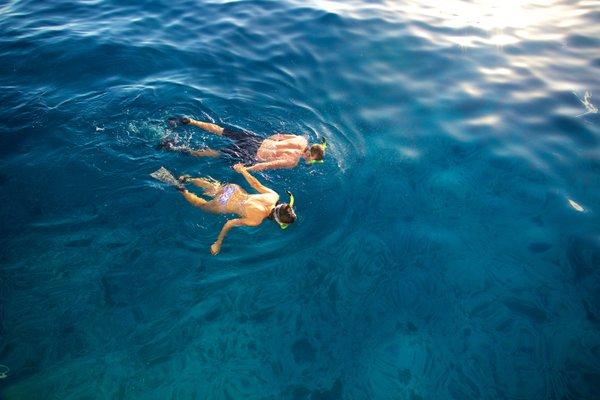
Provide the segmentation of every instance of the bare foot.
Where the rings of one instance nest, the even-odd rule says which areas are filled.
[[[178,181],[183,184],[187,183],[193,178],[189,175],[183,175],[178,178]]]
[[[171,117],[167,119],[167,123],[170,128],[176,128],[182,125],[186,125],[191,123],[191,119],[187,117]]]

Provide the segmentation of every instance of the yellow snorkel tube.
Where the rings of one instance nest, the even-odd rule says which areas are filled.
[[[290,224],[284,223],[279,220],[278,213],[279,208],[283,206],[283,204],[279,204],[281,205],[277,205],[274,211],[273,216],[274,220],[277,222],[281,229],[286,229],[289,225]],[[290,198],[288,205],[293,208],[294,202],[295,200],[293,194],[289,191],[286,190],[286,192]]]
[[[323,154],[324,156],[327,146],[327,142],[324,136],[321,139],[321,143],[316,146],[318,146],[322,148]],[[322,160],[312,160],[308,163],[311,165],[317,163],[321,163],[325,162],[321,159]]]

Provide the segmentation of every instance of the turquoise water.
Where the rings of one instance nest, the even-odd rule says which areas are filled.
[[[0,3],[0,362],[11,370],[0,381],[1,399],[592,399],[600,394],[600,115],[592,111],[600,104],[600,7],[589,1],[490,2],[378,1],[270,1],[206,2],[20,1]],[[263,174],[258,177],[280,192],[294,190],[299,221],[283,232],[272,223],[231,231],[217,258],[208,251],[226,217],[204,214],[185,203],[178,193],[153,181],[148,174],[163,165],[180,174],[204,175],[243,184],[227,160],[200,160],[154,148],[167,135],[192,146],[221,146],[224,141],[188,127],[166,131],[166,118],[178,114],[235,125],[266,135],[279,130],[330,139],[325,164]]]

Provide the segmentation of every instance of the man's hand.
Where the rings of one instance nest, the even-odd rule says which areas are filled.
[[[242,173],[246,170],[246,168],[243,163],[238,163],[234,165],[233,168],[235,172]]]
[[[222,244],[221,241],[217,240],[216,242],[212,244],[210,249],[212,255],[216,255],[220,252],[221,244]]]

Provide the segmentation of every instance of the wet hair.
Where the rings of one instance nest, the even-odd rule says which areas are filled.
[[[279,208],[278,213],[278,218],[281,223],[290,224],[294,222],[296,218],[292,208],[286,203],[282,203],[282,207]]]
[[[314,145],[311,145],[310,149],[311,159],[319,161],[323,159],[323,157],[324,153],[322,145],[317,144],[312,144]]]

